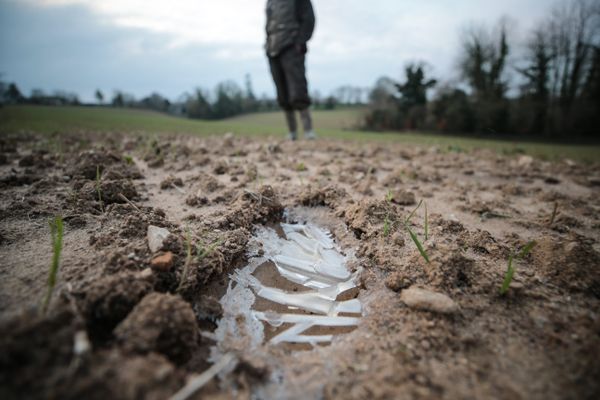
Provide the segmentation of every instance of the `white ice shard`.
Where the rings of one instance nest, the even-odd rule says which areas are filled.
[[[236,291],[230,287],[221,301],[226,312],[226,305],[231,303],[230,297],[243,288],[249,289],[257,296],[286,307],[291,312],[287,313],[264,312],[252,310],[252,318],[258,321],[264,321],[274,326],[278,326],[284,323],[293,325],[271,339],[271,343],[289,342],[302,343],[313,343],[328,342],[332,340],[332,334],[316,335],[302,334],[313,326],[329,327],[356,326],[363,307],[358,299],[340,301],[336,298],[342,293],[356,287],[356,274],[351,274],[346,267],[346,258],[336,245],[330,233],[312,224],[280,224],[286,238],[279,237],[274,229],[262,227],[257,227],[253,240],[262,248],[261,259],[273,262],[281,276],[292,282],[305,286],[308,290],[300,292],[290,292],[264,284],[252,274],[257,267],[256,256],[247,267],[237,271],[232,278],[238,284]],[[339,316],[343,314],[356,314],[357,316]],[[254,254],[249,252],[250,258]]]

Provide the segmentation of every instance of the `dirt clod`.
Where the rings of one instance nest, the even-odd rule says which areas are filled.
[[[106,276],[90,284],[81,294],[81,305],[92,341],[101,341],[109,338],[114,327],[125,318],[138,302],[148,293],[152,290],[153,283],[151,279],[142,279],[135,274],[127,272]]]
[[[123,345],[125,349],[142,353],[157,352],[166,356],[175,363],[183,363],[189,359],[193,349],[196,345],[197,333],[196,320],[191,306],[179,297],[167,294],[153,293],[146,296],[115,329],[115,336]]]
[[[173,266],[173,253],[169,251],[166,252],[158,255],[153,258],[150,263],[152,269],[163,272],[169,272]]]
[[[395,190],[391,192],[392,196],[391,197],[391,201],[399,205],[409,206],[416,204],[416,200],[415,195],[413,192],[402,189],[398,189],[400,190]]]

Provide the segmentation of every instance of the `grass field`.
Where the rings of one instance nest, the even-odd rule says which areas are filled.
[[[44,133],[75,131],[171,133],[210,135],[230,132],[240,135],[282,136],[286,130],[282,113],[275,112],[245,115],[221,121],[203,121],[174,117],[159,113],[141,110],[89,107],[14,106],[0,107],[0,132],[29,131]],[[318,134],[323,137],[356,140],[390,141],[420,145],[435,145],[446,151],[467,151],[477,148],[489,148],[505,154],[525,153],[546,159],[555,159],[568,158],[581,161],[600,161],[600,146],[562,145],[460,137],[436,134],[409,132],[397,133],[365,132],[352,129],[360,117],[360,109],[344,109],[332,111],[317,111],[313,113],[314,123]]]

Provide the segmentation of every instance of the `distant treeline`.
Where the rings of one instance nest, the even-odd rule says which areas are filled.
[[[158,93],[153,93],[141,99],[137,99],[132,95],[120,90],[115,90],[111,97],[106,96],[99,88],[95,93],[96,105],[129,108],[140,108],[200,119],[221,119],[246,113],[278,110],[278,105],[275,99],[263,95],[259,98],[253,92],[250,75],[246,75],[245,84],[243,90],[235,81],[227,81],[218,84],[212,92],[198,87],[191,93],[185,93],[176,100],[172,101]],[[30,96],[23,95],[15,83],[0,82],[0,104],[76,105],[82,104],[76,94],[60,91],[48,94],[38,89],[33,90]],[[312,92],[313,108],[318,109],[335,109],[339,105],[347,106],[365,105],[367,100],[370,89],[346,85],[336,89],[330,96],[322,97],[318,91]]]
[[[471,26],[463,34],[457,71],[460,78],[457,82],[441,84],[427,76],[429,69],[425,62],[415,62],[406,66],[404,82],[400,83],[386,77],[380,78],[369,96],[369,109],[364,121],[365,128],[381,130],[430,130],[451,132],[503,134],[507,133],[551,137],[570,137],[577,136],[600,139],[600,2],[591,0],[574,0],[557,5],[546,19],[530,32],[525,45],[517,46],[509,40],[510,22],[504,18],[499,21],[495,29]],[[436,87],[432,100],[428,100],[427,92]]]

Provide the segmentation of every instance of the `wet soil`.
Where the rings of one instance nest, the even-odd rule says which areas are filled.
[[[357,257],[352,269],[362,268],[358,297],[365,308],[358,328],[335,338],[331,345],[296,351],[266,344],[259,354],[238,351],[239,367],[205,386],[195,398],[282,398],[371,399],[406,398],[592,399],[600,396],[600,186],[600,164],[579,164],[570,160],[548,162],[525,156],[504,156],[485,150],[458,153],[443,149],[323,140],[293,143],[272,139],[134,135],[58,134],[45,137],[22,133],[0,137],[0,372],[0,397],[4,399],[70,398],[165,399],[178,390],[188,377],[208,369],[216,324],[222,313],[218,300],[226,290],[231,272],[245,265],[248,242],[256,225],[277,223],[286,217],[296,221],[311,221],[331,231],[338,243]],[[52,252],[48,219],[61,214],[66,224],[58,283],[46,315],[41,310]],[[459,307],[449,314],[410,308],[401,299],[403,289],[418,287],[447,296]],[[538,245],[518,262],[508,293],[499,295],[509,256],[534,239]],[[150,251],[146,237],[149,225],[168,229],[170,234],[156,253]],[[430,262],[425,261],[407,231],[407,224],[420,240]],[[167,255],[168,263],[153,269],[152,260]]]

